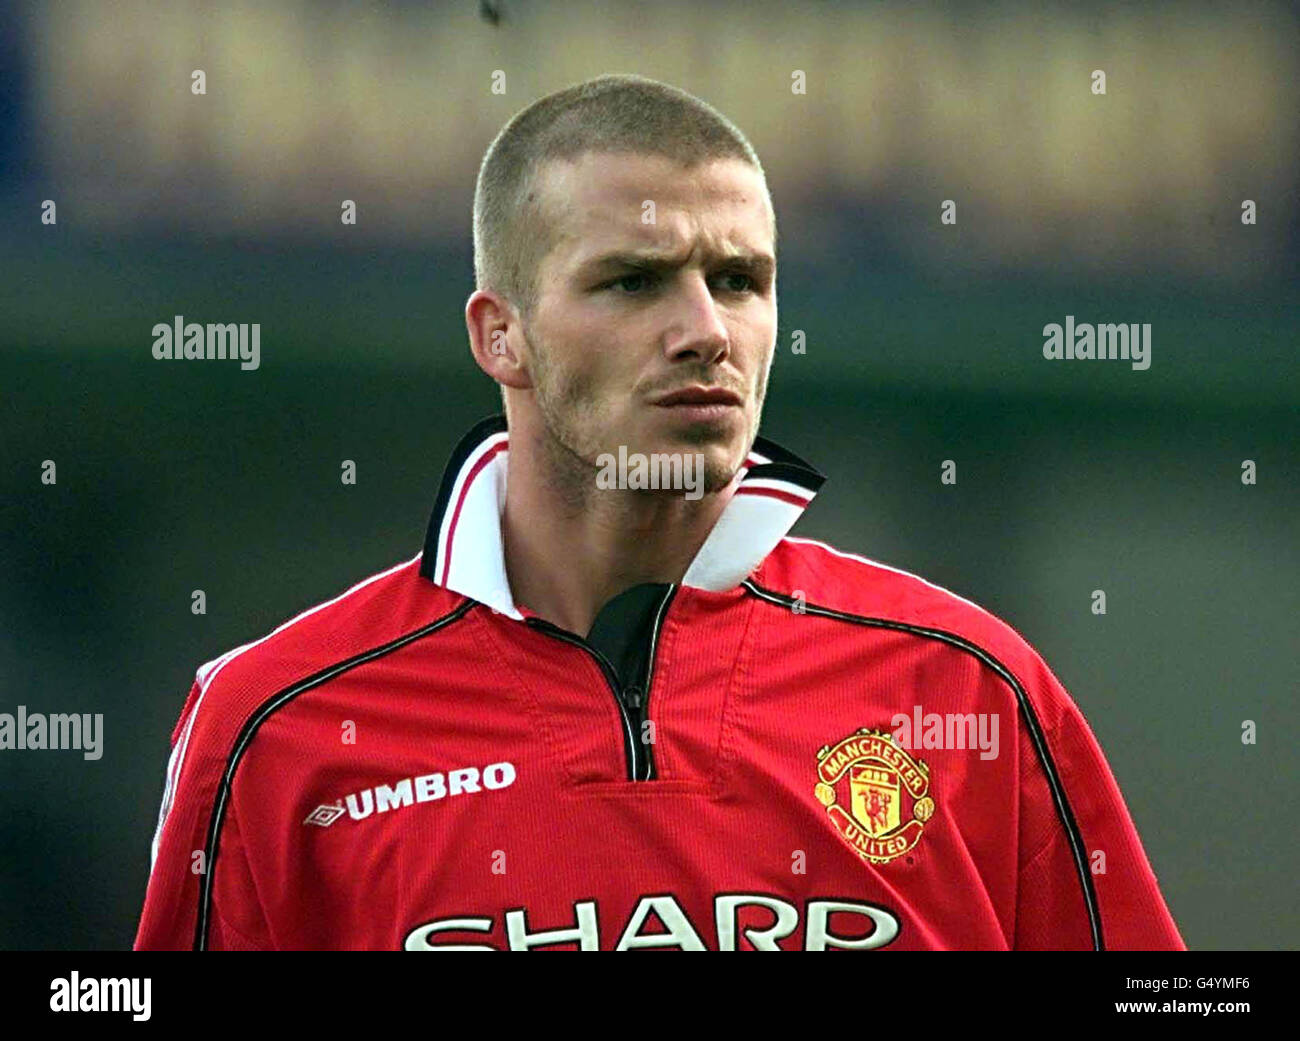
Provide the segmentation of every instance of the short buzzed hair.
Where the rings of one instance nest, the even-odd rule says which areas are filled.
[[[666,157],[689,168],[703,162],[735,158],[752,166],[765,179],[757,154],[741,131],[709,104],[675,87],[641,76],[621,74],[598,77],[542,97],[514,116],[497,135],[485,154],[477,179],[473,211],[474,262],[477,288],[500,292],[527,317],[536,302],[538,268],[555,243],[555,232],[543,211],[536,181],[539,170],[551,160],[573,160],[588,152],[649,154]]]

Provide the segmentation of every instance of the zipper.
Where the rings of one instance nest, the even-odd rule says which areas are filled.
[[[605,655],[582,638],[541,618],[531,617],[526,619],[527,624],[555,638],[583,649],[597,661],[614,696],[624,728],[624,744],[628,781],[648,781],[656,776],[650,744],[643,744],[641,738],[648,715],[649,695],[652,685],[657,647],[664,619],[678,587],[671,583],[657,610],[652,628],[644,680],[621,687],[616,670]]]
[[[677,592],[677,584],[670,584],[656,614],[652,628],[643,697],[640,688],[636,688],[638,693],[637,704],[638,733],[642,732],[649,713],[649,696],[652,685],[658,640],[667,611]],[[645,780],[652,780],[655,776],[654,761],[650,745],[645,745]]]
[[[600,667],[614,696],[624,728],[624,744],[629,780],[638,780],[639,763],[632,722],[627,711],[616,671],[604,654],[581,638],[541,618],[530,617],[526,619],[527,624],[555,638],[583,649],[595,659]]]

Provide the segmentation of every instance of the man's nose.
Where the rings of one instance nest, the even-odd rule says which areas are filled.
[[[674,315],[665,337],[665,350],[670,360],[698,360],[708,364],[713,364],[725,358],[729,350],[729,332],[706,279],[702,274],[694,273],[683,277],[680,291],[673,300]]]

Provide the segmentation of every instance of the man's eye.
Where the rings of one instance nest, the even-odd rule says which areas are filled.
[[[651,281],[651,276],[641,272],[636,272],[625,275],[607,284],[611,287],[617,287],[628,294],[635,294],[644,289],[649,288]]]
[[[754,279],[745,272],[727,272],[723,276],[725,288],[729,291],[735,292],[756,291],[758,287]],[[733,280],[740,280],[740,284],[736,284]]]
[[[654,288],[658,282],[658,277],[650,273],[632,272],[606,283],[605,288],[616,288],[626,295],[641,295]],[[740,271],[722,273],[718,284],[725,292],[757,292],[760,288],[756,280],[750,274]]]

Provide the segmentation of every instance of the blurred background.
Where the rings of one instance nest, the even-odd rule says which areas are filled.
[[[469,359],[462,310],[472,284],[470,213],[477,164],[503,122],[542,94],[605,72],[635,72],[673,83],[716,105],[750,137],[766,168],[780,225],[780,333],[763,432],[807,457],[831,478],[795,531],[920,574],[995,611],[1036,645],[1077,701],[1106,751],[1183,936],[1192,948],[1294,948],[1297,932],[1297,611],[1300,397],[1300,18],[1292,6],[1138,3],[1077,9],[1037,4],[555,2],[503,0],[496,25],[474,2],[72,2],[0,6],[0,711],[103,712],[105,755],[92,763],[76,751],[0,751],[0,948],[127,948],[143,899],[170,735],[197,666],[419,550],[444,460],[462,432],[499,406],[496,389]],[[179,314],[188,321],[261,323],[261,367],[154,361],[151,328]],[[1043,359],[1043,326],[1075,321],[1152,324],[1152,365]],[[357,461],[357,485],[339,482],[343,459]],[[1242,721],[1256,721],[1258,744],[1242,745]],[[938,480],[945,459],[957,463],[956,486]],[[340,223],[342,200],[356,202],[357,224]],[[41,484],[43,461],[56,461],[57,485]],[[191,614],[193,590],[206,591],[207,614]],[[957,224],[940,223],[943,200],[956,203]],[[1107,614],[1091,613],[1095,589],[1107,592]],[[1257,484],[1242,484],[1243,460],[1256,462]]]

